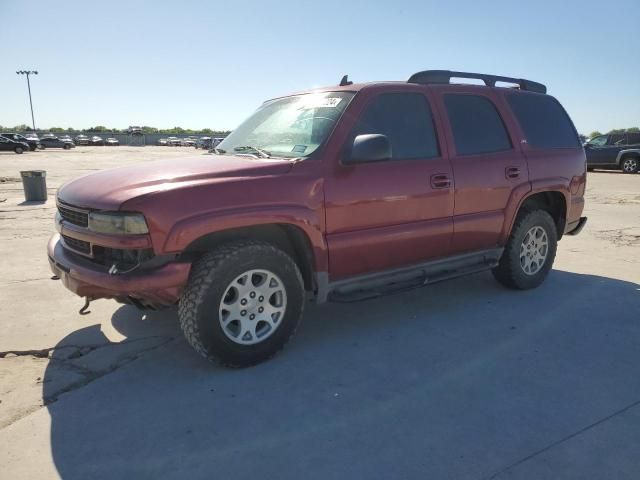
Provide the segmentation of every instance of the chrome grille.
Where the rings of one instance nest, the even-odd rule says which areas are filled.
[[[75,225],[83,227],[88,227],[88,211],[65,205],[61,204],[58,204],[58,211],[63,220],[67,221]]]

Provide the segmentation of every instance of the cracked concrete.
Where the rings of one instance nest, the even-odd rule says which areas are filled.
[[[212,472],[222,478],[438,478],[483,479],[600,478],[636,479],[640,470],[640,384],[634,381],[640,361],[640,289],[640,245],[624,236],[636,236],[640,221],[638,197],[640,175],[590,173],[586,202],[589,221],[582,234],[561,241],[554,271],[542,288],[529,292],[507,292],[483,274],[368,302],[308,308],[299,333],[289,347],[271,362],[246,370],[223,370],[203,361],[181,340],[174,309],[146,314],[111,301],[93,301],[90,316],[77,315],[82,302],[50,277],[44,246],[52,231],[53,197],[44,205],[22,205],[20,184],[1,181],[25,169],[46,168],[49,193],[78,172],[161,158],[183,158],[189,151],[180,149],[80,147],[72,152],[52,151],[4,157],[0,167],[0,199],[6,198],[0,218],[4,273],[0,285],[0,457],[1,477],[14,478],[209,478]]]

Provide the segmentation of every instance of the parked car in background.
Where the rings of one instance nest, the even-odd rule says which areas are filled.
[[[74,140],[75,145],[89,145],[90,141],[89,137],[88,137],[85,135],[79,134],[81,135],[77,135]]]
[[[66,134],[58,137],[60,140],[64,141],[68,141],[73,142],[73,140],[70,135]]]
[[[637,173],[640,169],[640,132],[634,132],[630,133],[610,134],[595,137],[587,141],[584,147],[587,159],[587,166],[590,171],[595,168],[602,169],[613,169],[620,170],[625,173]]]
[[[105,142],[105,145],[110,146],[118,146],[120,141],[115,138],[111,137],[109,138],[107,138]]]
[[[210,146],[212,138],[210,137],[201,137],[196,141],[195,146],[196,149],[203,148],[201,149],[206,149],[210,148]]]
[[[33,133],[26,133],[24,137],[30,140],[38,140],[39,142],[39,138],[37,134]]]
[[[13,139],[4,137],[5,136],[0,136],[0,151],[13,151],[17,154],[22,154],[22,153],[30,151],[30,148],[29,144],[23,141],[17,141]]]
[[[102,137],[98,136],[92,136],[90,140],[90,145],[99,146],[104,146],[105,143]]]
[[[42,138],[56,138],[58,137],[54,134],[49,132],[42,135]]]
[[[128,134],[131,135],[138,136],[142,136],[143,134],[142,128],[139,126],[130,126],[127,131]]]
[[[167,146],[168,142],[166,138],[161,138],[157,140],[157,145],[162,146]]]
[[[167,145],[170,146],[180,146],[181,144],[181,140],[177,137],[168,137],[167,140]]]
[[[214,154],[216,146],[221,143],[224,139],[223,137],[216,137],[212,139],[209,148],[209,152]]]
[[[203,157],[133,165],[90,174],[63,185],[57,192],[58,231],[47,244],[51,269],[68,289],[89,299],[111,298],[143,308],[177,305],[180,325],[187,340],[200,355],[228,366],[245,367],[269,359],[283,348],[297,329],[306,299],[348,301],[362,300],[468,274],[491,270],[496,280],[508,288],[523,290],[539,287],[552,269],[559,240],[579,233],[587,221],[583,214],[586,179],[585,153],[569,115],[542,84],[528,80],[462,72],[421,71],[404,82],[347,84],[281,97],[266,102],[217,146],[216,162]],[[457,78],[481,80],[485,85],[451,84]],[[544,291],[537,299],[541,307],[549,296]]]
[[[33,151],[40,147],[40,143],[39,139],[29,139],[22,135],[17,133],[9,132],[1,132],[0,136],[11,139],[18,142],[27,143],[29,146],[29,150]]]
[[[55,137],[50,137],[42,138],[40,141],[42,149],[49,148],[62,148],[67,150],[75,147],[74,141],[65,141],[59,138],[54,136]]]
[[[193,146],[195,145],[197,140],[193,138],[190,137],[186,137],[181,140],[181,146]]]

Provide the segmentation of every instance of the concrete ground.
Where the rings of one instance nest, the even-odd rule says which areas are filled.
[[[561,240],[554,270],[540,289],[524,292],[506,291],[485,273],[367,302],[308,307],[299,333],[287,349],[270,362],[245,370],[225,370],[202,361],[181,339],[174,310],[147,314],[105,299],[91,304],[91,315],[78,315],[82,302],[50,277],[45,251],[47,238],[53,233],[54,192],[64,181],[95,170],[159,158],[180,158],[202,154],[192,149],[80,147],[68,152],[51,150],[20,155],[0,153],[0,234],[3,274],[0,297],[0,478],[314,478],[579,479],[638,479],[640,467],[640,176],[601,171],[589,174],[586,213],[590,219],[582,235]],[[47,169],[50,198],[44,205],[23,203],[19,170]]]

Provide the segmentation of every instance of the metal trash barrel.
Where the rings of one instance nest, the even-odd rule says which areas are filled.
[[[47,201],[46,171],[42,170],[33,170],[31,171],[22,171],[20,172],[22,180],[24,193],[26,201]]]

